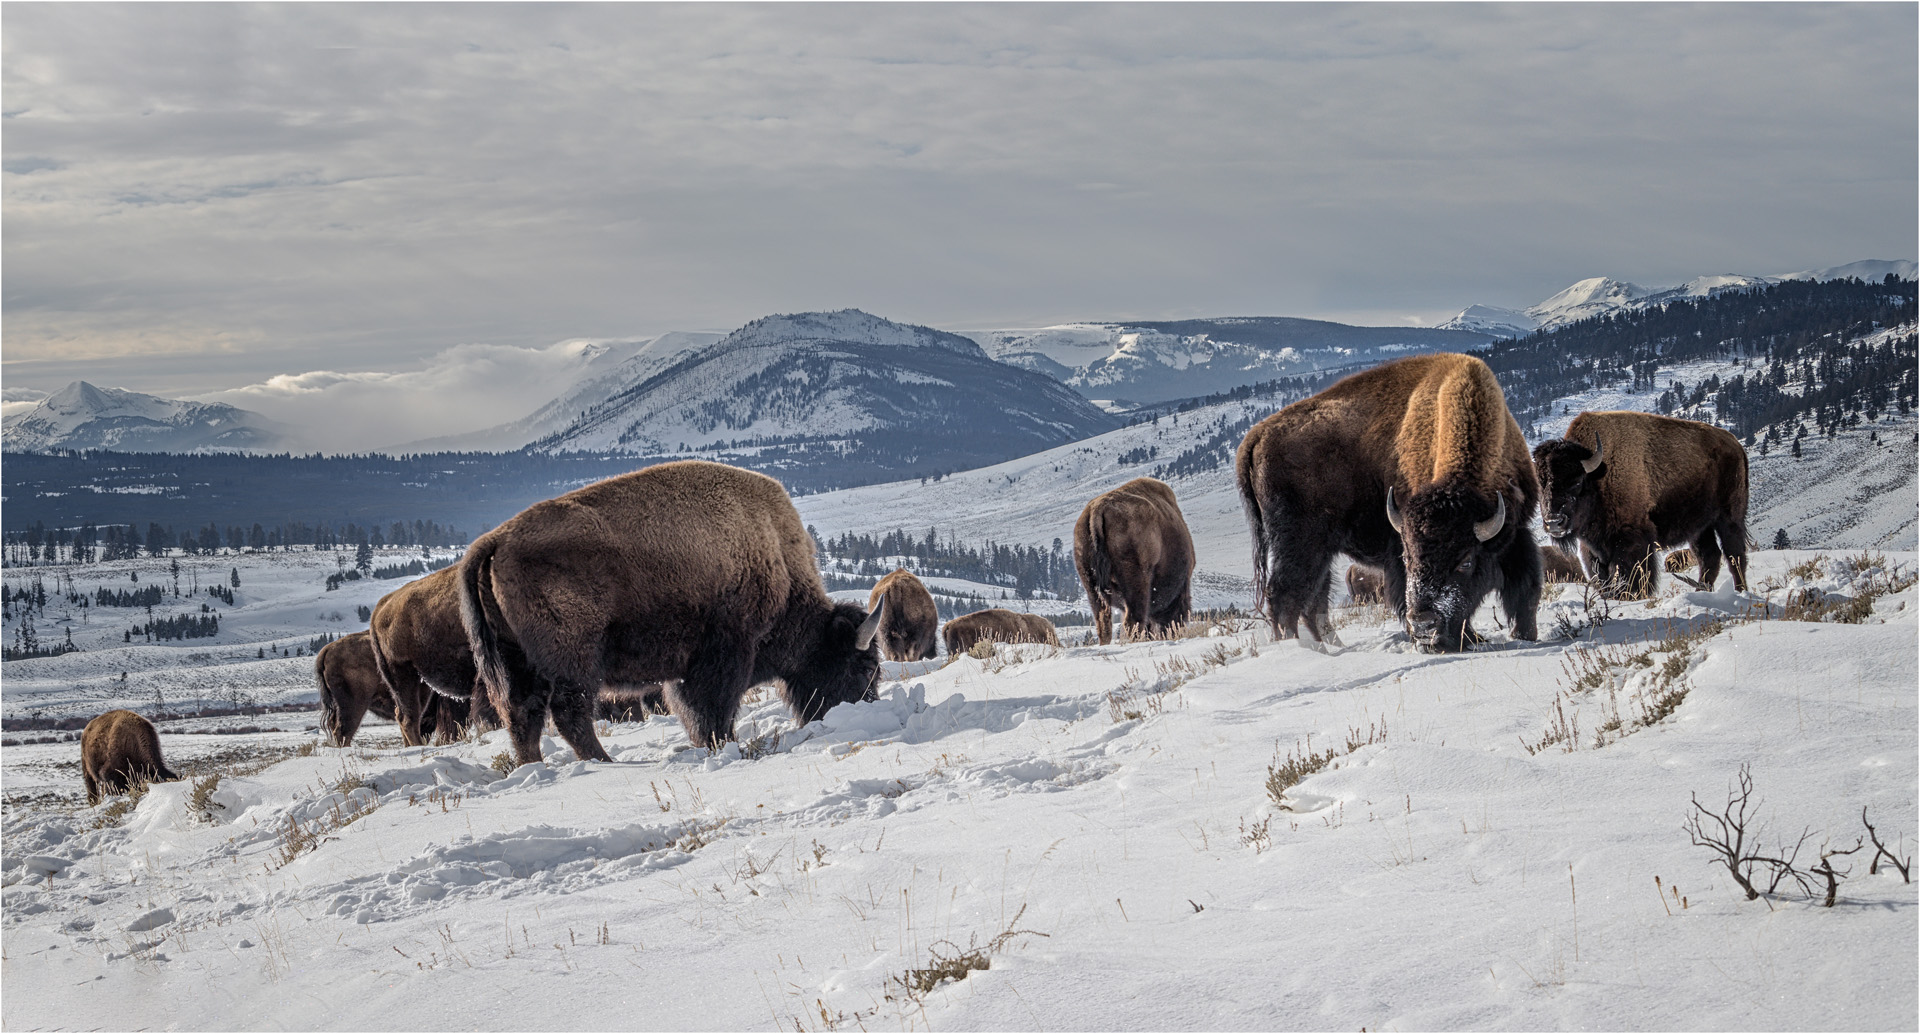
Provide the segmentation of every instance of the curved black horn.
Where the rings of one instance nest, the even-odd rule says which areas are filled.
[[[1504,525],[1506,518],[1505,496],[1503,492],[1497,494],[1497,507],[1496,514],[1488,520],[1476,523],[1473,527],[1474,534],[1479,541],[1486,542],[1498,534]]]
[[[870,647],[877,633],[887,607],[888,598],[883,595],[880,604],[866,617],[858,628],[856,636],[856,648],[863,651]]]
[[[1581,461],[1584,470],[1587,474],[1591,474],[1603,463],[1604,449],[1604,444],[1596,432],[1595,439],[1595,445],[1593,453],[1589,458]]]
[[[1388,521],[1396,533],[1403,533],[1403,523],[1401,514],[1395,502],[1393,486],[1389,486],[1386,499],[1386,511]]]

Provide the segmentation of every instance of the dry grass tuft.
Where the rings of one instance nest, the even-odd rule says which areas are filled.
[[[971,937],[965,950],[951,940],[940,940],[929,947],[929,960],[927,966],[907,969],[903,973],[888,978],[888,984],[898,990],[888,990],[887,1000],[921,1003],[928,994],[943,983],[965,979],[973,971],[991,969],[991,956],[1002,953],[1014,938],[1031,936],[1048,937],[1046,933],[1016,928],[1027,907],[1023,905],[1005,929],[983,945]]]
[[[1292,810],[1293,804],[1285,793],[1310,776],[1331,766],[1338,758],[1372,744],[1386,742],[1389,734],[1384,717],[1364,728],[1350,727],[1342,748],[1331,748],[1317,752],[1311,748],[1311,736],[1282,757],[1276,748],[1275,760],[1269,764],[1265,785],[1267,795],[1274,805],[1283,810]]]

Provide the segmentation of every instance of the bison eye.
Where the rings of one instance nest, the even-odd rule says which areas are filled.
[[[1457,573],[1464,574],[1470,574],[1474,568],[1475,562],[1475,557],[1469,556],[1456,567]]]

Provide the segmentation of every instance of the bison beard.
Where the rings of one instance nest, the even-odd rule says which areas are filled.
[[[886,605],[869,615],[857,604],[833,602],[819,578],[813,543],[783,488],[769,477],[720,464],[682,460],[606,480],[533,506],[475,541],[459,567],[460,612],[481,676],[524,764],[541,758],[540,736],[547,714],[581,760],[610,760],[592,729],[594,702],[600,686],[668,683],[670,702],[694,744],[710,747],[731,738],[739,705],[750,687],[776,681],[795,719],[805,724],[840,702],[871,699],[881,663],[874,642]]]
[[[1338,552],[1384,572],[1386,600],[1404,621],[1410,637],[1424,649],[1459,650],[1475,638],[1468,621],[1488,592],[1498,590],[1515,639],[1534,640],[1542,579],[1540,555],[1527,524],[1539,494],[1530,456],[1490,370],[1473,356],[1437,354],[1399,360],[1359,373],[1272,415],[1249,431],[1236,456],[1236,478],[1252,533],[1256,594],[1280,638],[1294,637],[1303,621],[1314,640],[1337,643],[1328,616],[1331,560]]]

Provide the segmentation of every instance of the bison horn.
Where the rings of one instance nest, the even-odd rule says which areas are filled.
[[[856,639],[856,648],[863,651],[869,648],[878,632],[879,628],[887,607],[887,598],[883,596],[879,605],[866,617],[857,630]]]
[[[1476,523],[1473,528],[1476,537],[1480,542],[1485,542],[1491,539],[1501,531],[1506,519],[1505,493],[1497,493],[1497,514],[1485,521]]]
[[[1403,533],[1403,525],[1402,516],[1396,504],[1394,497],[1394,488],[1389,486],[1386,499],[1386,512],[1388,521],[1396,533]]]
[[[1580,461],[1586,474],[1591,474],[1603,463],[1604,443],[1596,433],[1595,438],[1595,447],[1592,455],[1588,458]]]

